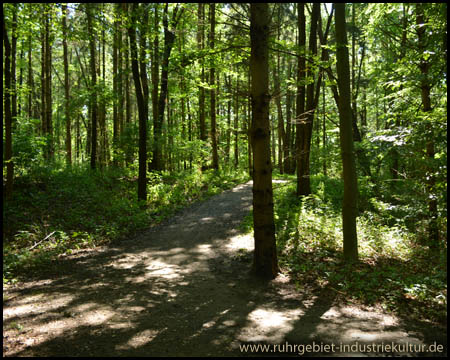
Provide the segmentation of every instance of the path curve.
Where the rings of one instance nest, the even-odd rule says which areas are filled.
[[[354,343],[366,344],[390,342],[420,345],[431,342],[423,328],[413,330],[396,317],[378,312],[373,309],[335,304],[333,292],[310,293],[306,290],[298,291],[286,276],[281,275],[269,283],[253,278],[249,273],[252,257],[253,237],[239,233],[239,224],[251,208],[252,193],[250,181],[186,209],[171,219],[131,239],[92,251],[83,251],[60,260],[53,275],[18,284],[4,291],[3,312],[3,356],[230,356],[263,355],[241,350],[241,345],[258,344],[281,344],[300,345]],[[282,355],[297,356],[302,348],[284,346]],[[343,355],[349,351],[330,353],[316,347],[312,355]],[[380,351],[376,351],[366,355],[380,355]]]

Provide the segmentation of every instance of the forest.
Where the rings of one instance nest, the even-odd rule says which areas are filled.
[[[3,164],[3,356],[75,356],[68,348],[80,343],[79,356],[180,356],[245,355],[238,344],[296,342],[329,341],[355,341],[342,335],[349,325],[330,315],[334,327],[320,334],[323,313],[339,306],[354,315],[370,308],[386,322],[389,316],[410,343],[430,344],[437,340],[446,349],[447,295],[447,3],[3,3],[3,103],[2,126]],[[367,315],[376,340],[403,341]],[[279,297],[283,292],[302,299],[296,308]],[[302,315],[313,329],[307,340],[299,325]],[[269,314],[261,293],[276,304]],[[289,322],[290,332],[273,329]],[[32,301],[36,310],[20,310]],[[162,314],[181,314],[170,321]],[[227,305],[223,290],[235,303]],[[410,329],[422,334],[411,340]],[[98,317],[85,315],[95,308]],[[173,331],[184,338],[175,342]],[[279,314],[271,325],[263,324]],[[216,306],[206,300],[217,299]]]

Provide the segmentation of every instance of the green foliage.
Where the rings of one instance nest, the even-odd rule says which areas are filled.
[[[438,252],[432,252],[418,240],[419,234],[416,229],[409,230],[404,224],[394,206],[379,199],[369,179],[360,179],[360,198],[368,204],[368,209],[360,209],[357,225],[360,261],[357,265],[348,265],[343,261],[342,248],[342,230],[341,207],[343,188],[343,181],[323,176],[313,176],[311,180],[313,195],[299,199],[296,195],[296,184],[291,177],[283,176],[289,182],[281,184],[274,184],[274,207],[279,264],[282,272],[289,274],[299,289],[307,289],[317,291],[325,287],[335,292],[338,296],[347,301],[380,306],[386,310],[405,314],[413,317],[441,322],[446,319],[447,285],[447,274],[446,269],[447,259],[445,246]],[[241,228],[247,232],[252,230],[251,214],[245,218]]]
[[[45,271],[61,254],[69,254],[79,249],[94,247],[107,244],[115,240],[131,237],[137,232],[160,222],[181,208],[199,200],[204,199],[248,179],[245,173],[228,174],[211,171],[203,173],[196,170],[177,174],[161,173],[149,173],[148,194],[147,207],[141,208],[136,200],[136,173],[129,170],[111,168],[102,172],[92,171],[86,167],[75,167],[63,169],[48,166],[36,168],[16,180],[17,191],[12,199],[6,200],[3,210],[3,221],[5,225],[3,229],[4,244],[3,251],[3,274],[4,282],[12,281],[18,277],[31,276],[34,270]]]

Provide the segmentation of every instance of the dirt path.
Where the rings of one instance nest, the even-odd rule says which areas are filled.
[[[336,304],[334,292],[325,290],[319,294],[296,289],[283,274],[267,284],[249,276],[253,238],[239,233],[239,224],[251,207],[251,183],[237,187],[187,209],[167,222],[149,230],[136,238],[93,251],[84,251],[61,260],[50,276],[19,284],[3,291],[3,356],[223,356],[264,355],[239,350],[241,345],[258,344],[286,344],[283,355],[298,356],[300,351],[292,345],[355,344],[390,343],[417,345],[443,342],[447,334],[439,334],[422,324],[407,324],[401,319],[366,308]],[[316,347],[312,355],[343,355],[337,347],[334,354]],[[366,356],[380,355],[380,351],[366,352]]]

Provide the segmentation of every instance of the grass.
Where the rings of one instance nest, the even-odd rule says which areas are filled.
[[[338,297],[344,301],[376,306],[406,316],[438,323],[446,323],[447,285],[447,266],[446,244],[437,252],[431,251],[419,237],[420,231],[412,231],[400,221],[393,221],[389,206],[377,207],[368,205],[378,200],[368,188],[360,187],[360,197],[367,197],[360,200],[361,205],[357,225],[359,256],[359,263],[352,265],[344,263],[342,252],[342,231],[341,204],[343,193],[343,185],[339,180],[315,175],[311,180],[313,194],[300,200],[296,195],[296,183],[294,177],[276,175],[275,178],[283,178],[289,181],[286,185],[274,184],[274,213],[279,263],[282,272],[288,273],[299,288],[308,287],[318,290],[325,287],[335,290]],[[253,231],[252,218],[250,214],[242,224],[243,231]]]
[[[149,173],[148,189],[148,200],[144,205],[137,202],[137,176],[132,171],[121,169],[109,169],[101,171],[93,171],[85,167],[74,167],[62,170],[49,167],[40,167],[15,179],[14,196],[9,200],[4,200],[3,215],[3,283],[9,283],[45,270],[60,254],[69,254],[76,250],[104,245],[121,238],[128,237],[144,229],[159,223],[180,209],[194,202],[202,200],[249,179],[245,173],[227,174],[223,173],[191,171],[187,171],[174,175],[167,174]]]

